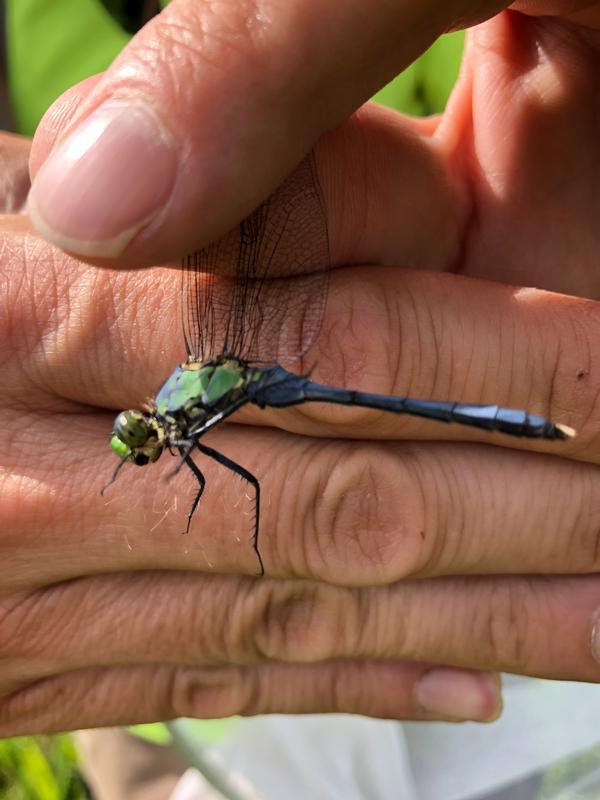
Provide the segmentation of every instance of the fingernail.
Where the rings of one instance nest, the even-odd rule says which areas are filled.
[[[113,257],[120,254],[140,229],[148,224],[163,207],[173,188],[177,165],[177,152],[175,140],[148,106],[138,101],[109,101],[97,109],[53,151],[36,176],[31,189],[28,208],[33,224],[43,236],[64,249],[86,256]]]
[[[487,722],[496,719],[502,711],[502,702],[500,681],[498,676],[492,673],[478,673],[442,667],[433,669],[425,673],[416,684],[415,693],[416,702],[421,709],[439,718],[459,720]]]
[[[600,663],[600,607],[593,612],[590,641],[591,652],[595,660]]]

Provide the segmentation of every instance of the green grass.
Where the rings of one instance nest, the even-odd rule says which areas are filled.
[[[5,800],[82,800],[89,797],[79,771],[77,754],[71,737],[67,733],[55,736],[24,737],[0,740],[0,799]]]

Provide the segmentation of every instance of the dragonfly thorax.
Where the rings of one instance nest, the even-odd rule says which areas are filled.
[[[175,369],[156,397],[154,414],[167,432],[167,439],[181,439],[186,437],[192,429],[197,429],[206,421],[230,405],[243,395],[249,380],[253,379],[256,371],[237,358],[223,358],[205,363],[190,361],[180,365]]]

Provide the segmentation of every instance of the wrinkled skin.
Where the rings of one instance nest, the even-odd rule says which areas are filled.
[[[190,716],[343,710],[400,719],[490,719],[500,710],[496,671],[591,681],[600,679],[600,667],[590,643],[600,602],[600,241],[599,98],[600,5],[551,3],[554,19],[506,12],[471,31],[462,77],[442,119],[412,121],[370,105],[322,137],[316,152],[328,208],[335,270],[324,326],[307,359],[319,380],[360,389],[524,407],[579,429],[569,444],[525,441],[359,410],[315,406],[280,412],[245,411],[206,440],[257,474],[264,491],[261,549],[268,577],[257,579],[249,539],[251,506],[244,485],[216,466],[207,465],[208,486],[189,536],[181,536],[194,483],[188,475],[165,481],[175,461],[125,470],[103,500],[98,492],[115,467],[107,442],[115,410],[137,406],[156,391],[181,356],[177,275],[170,269],[121,270],[137,263],[172,259],[229,227],[271,189],[318,134],[338,123],[392,72],[415,55],[413,42],[497,12],[500,4],[448,3],[433,21],[427,4],[385,3],[369,12],[390,38],[367,37],[358,54],[352,25],[365,27],[356,3],[328,3],[322,36],[309,46],[299,0],[293,26],[274,2],[250,53],[227,3],[213,5],[191,54],[206,57],[205,71],[191,75],[185,47],[176,63],[167,59],[174,19],[194,32],[196,2],[179,2],[137,38],[111,71],[72,90],[47,116],[36,137],[30,165],[34,176],[57,138],[130,79],[122,65],[133,64],[137,90],[167,103],[171,128],[189,164],[165,212],[144,228],[110,269],[77,261],[34,236],[23,216],[2,217],[0,316],[2,446],[0,520],[0,735]],[[264,87],[255,77],[269,55],[271,27],[277,27],[279,68],[290,75],[296,59],[311,65],[279,104],[275,78]],[[220,48],[232,59],[227,74],[213,67]],[[205,175],[199,167],[207,147],[214,161]],[[524,6],[531,15],[549,9],[542,1]],[[343,18],[329,46],[334,13]],[[227,87],[229,105],[213,99]]]

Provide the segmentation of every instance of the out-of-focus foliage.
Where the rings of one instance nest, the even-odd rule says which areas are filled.
[[[228,731],[235,725],[236,717],[231,718],[204,720],[189,720],[189,727],[198,740],[207,744],[219,741],[222,737],[226,736]],[[165,726],[161,723],[155,723],[132,726],[129,727],[129,731],[156,744],[168,744],[171,740],[171,735]]]
[[[382,104],[415,116],[424,116],[442,111],[458,75],[464,40],[464,32],[457,32],[442,37],[420,58],[389,84],[377,93],[373,99]]]
[[[79,772],[77,755],[71,736],[62,734],[50,737],[23,737],[12,739],[0,740],[0,799],[5,800],[83,800],[89,796]]]
[[[32,136],[43,113],[60,94],[79,81],[106,68],[128,41],[129,35],[103,4],[96,0],[6,0],[9,82],[11,103],[18,132]],[[413,115],[429,114],[442,110],[457,74],[462,50],[463,33],[454,33],[440,38],[421,58],[375,97],[378,102]],[[224,93],[223,102],[228,100]]]

